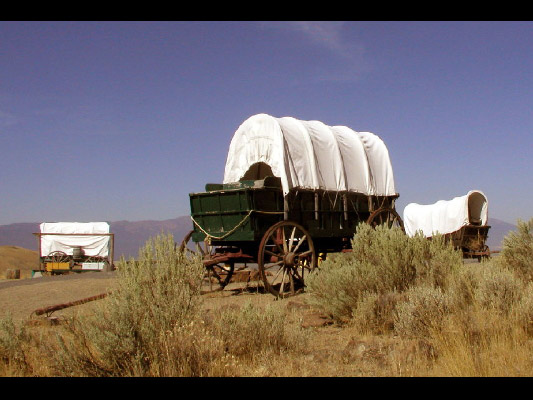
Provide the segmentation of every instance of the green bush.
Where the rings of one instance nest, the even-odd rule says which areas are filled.
[[[176,248],[172,235],[163,235],[150,239],[140,251],[138,260],[121,261],[118,268],[118,288],[96,309],[95,314],[88,317],[73,319],[69,325],[70,331],[74,340],[61,340],[63,351],[58,354],[58,373],[69,375],[107,376],[146,376],[154,373],[154,366],[181,361],[167,360],[167,354],[163,351],[167,334],[189,324],[198,318],[201,304],[199,295],[203,271],[203,266],[199,259],[190,260]]]
[[[119,266],[118,288],[95,311],[94,315],[75,318],[67,326],[69,335],[60,338],[61,349],[56,356],[56,374],[72,376],[233,376],[238,373],[238,360],[255,359],[257,355],[287,353],[302,349],[306,342],[306,336],[302,329],[288,328],[286,312],[281,308],[274,306],[263,309],[249,305],[238,310],[224,310],[209,319],[202,307],[200,289],[204,268],[199,259],[191,260],[174,248],[173,236],[160,236],[149,241],[140,251],[138,261],[122,262]]]
[[[310,303],[319,307],[339,321],[350,319],[358,312],[361,305],[366,302],[366,307],[369,307],[369,300],[364,297],[374,294],[381,296],[392,293],[402,293],[414,285],[422,285],[445,288],[452,273],[462,266],[462,254],[456,250],[439,235],[430,240],[418,234],[413,237],[406,236],[400,228],[379,226],[374,229],[367,224],[361,223],[352,241],[352,251],[348,253],[334,254],[326,259],[319,268],[309,276],[306,283],[311,294]]]
[[[504,238],[503,243],[502,250],[498,261],[520,274],[522,278],[529,281],[533,281],[533,235],[532,231],[533,227],[533,218],[526,222],[521,221],[523,220],[518,220],[517,226],[517,230],[509,232]]]

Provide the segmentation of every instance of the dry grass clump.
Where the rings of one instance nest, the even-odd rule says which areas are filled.
[[[439,330],[445,317],[450,311],[450,307],[449,300],[441,288],[424,285],[411,287],[406,293],[406,301],[399,303],[395,310],[394,321],[394,331],[402,337],[425,339],[437,330]]]
[[[23,346],[21,346],[22,343],[29,342],[31,339],[24,327],[18,327],[14,322],[10,315],[0,320],[0,375],[4,376],[13,374],[15,375],[19,374],[23,375],[28,372],[29,368],[26,353]]]
[[[531,291],[533,287],[512,269],[502,264],[501,261],[492,260],[478,264],[467,264],[457,273],[444,294],[448,308],[444,318],[435,319],[431,330],[426,331],[426,340],[432,344],[437,355],[433,369],[434,375],[461,376],[507,376],[531,374],[533,367],[532,347],[533,329],[533,296]]]
[[[208,327],[213,335],[221,340],[225,349],[234,356],[242,356],[246,357],[260,354],[269,353],[298,352],[304,349],[308,338],[307,333],[297,325],[292,329],[287,329],[287,321],[289,317],[286,310],[280,304],[274,304],[261,308],[248,303],[239,309],[228,309],[214,316],[209,322]]]

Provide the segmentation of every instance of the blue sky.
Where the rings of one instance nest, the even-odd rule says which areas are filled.
[[[0,22],[0,224],[49,221],[73,221],[162,220],[190,214],[188,193],[202,191],[206,183],[222,183],[227,151],[234,132],[246,118],[259,113],[321,121],[329,125],[345,125],[359,131],[371,131],[381,136],[388,148],[400,197],[396,206],[401,215],[408,202],[428,204],[466,194],[471,189],[483,190],[489,201],[489,216],[513,223],[533,217],[533,161],[533,22],[372,22],[225,22]]]

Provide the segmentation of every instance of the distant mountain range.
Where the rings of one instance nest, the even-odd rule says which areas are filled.
[[[150,220],[142,221],[124,221],[110,222],[110,228],[112,233],[114,233],[115,243],[114,247],[115,253],[115,259],[119,259],[123,254],[126,258],[133,257],[137,257],[139,248],[143,246],[147,239],[162,233],[172,233],[176,242],[180,243],[185,236],[193,228],[190,216],[183,216],[178,218],[159,221]],[[39,232],[39,223],[15,223],[7,225],[0,225],[0,246],[8,245],[21,247],[32,250],[38,250],[38,238],[32,234]],[[491,250],[497,250],[501,249],[501,243],[505,235],[510,231],[516,229],[515,225],[497,219],[491,218],[489,221],[490,228],[487,243]]]

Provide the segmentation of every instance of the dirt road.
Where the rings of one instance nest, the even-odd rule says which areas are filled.
[[[116,272],[88,272],[81,274],[74,274],[27,279],[13,280],[0,280],[0,318],[10,314],[16,320],[29,318],[36,309],[82,299],[103,293],[113,289],[116,283]],[[81,306],[77,306],[62,311],[62,313],[73,312]]]

